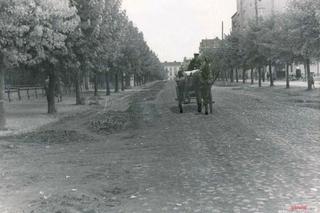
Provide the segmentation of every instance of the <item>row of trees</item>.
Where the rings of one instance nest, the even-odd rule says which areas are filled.
[[[76,99],[76,104],[83,104],[81,89],[82,84],[88,87],[83,79],[93,78],[95,92],[97,96],[97,85],[103,76],[106,86],[106,94],[110,96],[110,79],[114,79],[115,92],[125,88],[133,75],[136,84],[141,84],[152,80],[164,78],[163,69],[159,60],[155,53],[151,51],[144,39],[143,35],[128,18],[125,11],[121,10],[121,0],[0,0],[0,128],[5,127],[3,90],[5,73],[15,70],[21,71],[32,70],[33,75],[43,76],[41,84],[47,78],[47,89],[48,113],[56,113],[55,100],[55,89],[57,82],[61,81],[66,85],[75,89]]]
[[[320,57],[320,0],[291,0],[287,12],[282,14],[274,14],[270,17],[265,19],[259,18],[252,20],[248,26],[243,29],[235,30],[222,41],[220,48],[208,50],[203,54],[214,64],[213,70],[221,76],[230,76],[231,81],[234,82],[234,70],[236,73],[236,78],[238,78],[238,69],[243,70],[242,78],[245,78],[247,70],[251,70],[251,82],[254,83],[253,74],[254,70],[258,70],[259,82],[259,86],[261,86],[263,67],[269,66],[270,86],[274,86],[272,67],[279,65],[286,65],[286,70],[287,88],[289,88],[289,68],[294,64],[304,64],[307,72],[308,90],[312,90],[310,68],[310,64],[312,60],[318,60]]]

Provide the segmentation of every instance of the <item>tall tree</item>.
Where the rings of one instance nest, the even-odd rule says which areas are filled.
[[[68,51],[66,45],[66,41],[69,35],[76,29],[80,22],[76,8],[70,5],[69,0],[49,0],[47,1],[35,1],[32,10],[32,23],[30,23],[30,32],[28,38],[28,44],[26,45],[28,49],[28,54],[29,52],[33,59],[29,62],[34,64],[41,63],[46,67],[46,72],[49,80],[47,92],[48,108],[48,114],[56,113],[55,100],[55,90],[57,77],[59,74],[57,67],[60,62],[59,59],[62,55],[67,55]]]
[[[319,34],[320,36],[319,18],[320,2],[316,0],[306,0],[304,1],[292,0],[288,13],[290,22],[286,23],[290,26],[290,36],[294,43],[294,51],[296,55],[300,55],[303,57],[306,67],[308,87],[308,90],[312,90],[311,78],[310,67],[310,63],[313,58],[319,57],[320,53],[319,46],[320,48],[320,43]]]

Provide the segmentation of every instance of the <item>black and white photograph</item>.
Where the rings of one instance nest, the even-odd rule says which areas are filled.
[[[320,213],[320,0],[0,0],[0,213]]]

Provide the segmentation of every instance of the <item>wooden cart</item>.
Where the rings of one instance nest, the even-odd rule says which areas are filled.
[[[209,86],[205,86],[205,85],[200,79],[200,71],[198,70],[192,70],[194,71],[189,71],[185,72],[181,75],[176,78],[176,84],[177,82],[176,90],[178,105],[180,113],[183,113],[183,104],[190,104],[195,99],[198,107],[198,112],[201,112],[204,105],[205,109],[205,113],[208,114],[208,106],[209,104],[210,113],[212,113],[212,107],[213,109],[212,102],[211,85]]]

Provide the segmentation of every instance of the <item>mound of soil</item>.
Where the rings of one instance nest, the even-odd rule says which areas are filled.
[[[116,112],[112,111],[110,112],[100,113],[91,120],[89,128],[96,132],[106,134],[110,134],[129,128],[130,125],[133,118],[132,114],[127,112]]]

